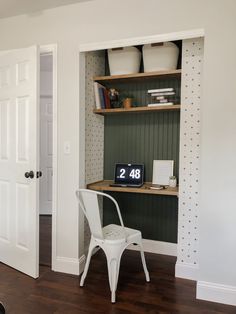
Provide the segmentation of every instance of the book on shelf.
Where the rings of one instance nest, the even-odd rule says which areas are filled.
[[[151,93],[151,96],[161,97],[162,96],[168,96],[175,95],[175,92],[173,91],[169,92],[157,92]]]
[[[152,93],[150,94],[155,93],[170,92],[172,92],[174,91],[174,88],[161,88],[159,89],[152,89],[148,90],[148,93]]]
[[[106,108],[105,105],[105,100],[104,91],[103,93],[104,88],[103,87],[99,87],[98,89],[99,97],[100,101],[101,109],[105,109]]]
[[[102,85],[97,82],[94,82],[94,86],[95,102],[96,109],[109,109],[111,108],[110,104],[110,100],[107,89]]]
[[[173,102],[167,102],[163,103],[155,103],[149,104],[146,106],[151,107],[165,106],[168,105],[166,106],[173,105],[175,104]]]
[[[170,102],[170,99],[167,98],[161,99],[156,98],[158,104],[159,103],[166,103]]]
[[[174,88],[170,87],[172,88],[168,88],[152,89],[148,90],[149,102],[148,107],[162,106],[167,105],[174,105],[176,102],[176,94]]]
[[[102,85],[97,82],[94,82],[94,87],[95,103],[96,109],[100,109],[102,108],[101,103],[100,95],[99,92],[99,88],[104,86],[102,86]]]
[[[111,108],[110,99],[108,94],[108,90],[107,89],[103,89],[103,93],[105,101],[105,107],[106,109],[110,109]]]

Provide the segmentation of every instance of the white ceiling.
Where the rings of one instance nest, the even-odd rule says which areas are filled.
[[[47,9],[48,9],[60,6],[67,5],[79,2],[92,1],[90,0],[0,0],[0,18],[4,18],[23,14],[30,14]]]

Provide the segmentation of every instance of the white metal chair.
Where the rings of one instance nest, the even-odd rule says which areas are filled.
[[[88,253],[84,270],[80,282],[80,286],[83,286],[88,270],[92,254],[94,248],[98,246],[103,249],[107,259],[109,282],[111,293],[111,301],[113,304],[116,300],[116,293],[121,257],[125,249],[131,244],[137,244],[140,248],[141,258],[144,270],[146,281],[149,283],[150,279],[146,264],[142,243],[142,236],[140,231],[124,227],[122,218],[118,204],[114,198],[107,194],[95,191],[84,189],[79,189],[76,193],[80,206],[84,213],[88,221],[91,233],[91,238]],[[121,226],[112,224],[102,227],[98,201],[98,195],[108,198],[115,204]]]

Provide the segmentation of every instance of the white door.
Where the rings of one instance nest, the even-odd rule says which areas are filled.
[[[40,214],[45,215],[52,215],[52,174],[53,176],[52,167],[52,149],[53,145],[52,140],[52,133],[53,135],[52,128],[53,119],[52,112],[53,109],[52,104],[52,97],[40,97],[40,169],[42,172],[42,176],[40,180]]]
[[[37,279],[39,264],[38,258],[39,242],[38,237],[39,233],[38,202],[38,179],[36,179],[36,172],[38,169],[38,119],[38,54],[37,47],[30,47],[30,48],[8,51],[0,53],[0,261]]]

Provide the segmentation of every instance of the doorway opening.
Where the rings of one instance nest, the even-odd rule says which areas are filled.
[[[53,54],[50,52],[40,54],[40,99],[39,103],[40,131],[40,143],[39,147],[40,161],[40,170],[42,174],[39,184],[39,266],[49,266],[51,269],[52,263],[52,215],[53,175]]]
[[[121,135],[120,131],[125,129],[116,127],[122,124],[132,128],[134,124],[124,122],[120,115],[110,115],[111,119],[117,119],[117,124],[114,120],[108,124],[108,118],[96,117],[90,113],[105,114],[111,113],[110,108],[95,108],[96,102],[91,100],[94,94],[93,87],[93,81],[104,84],[107,88],[114,87],[114,81],[121,85],[116,89],[129,88],[132,93],[137,86],[136,81],[133,88],[128,80],[132,77],[126,77],[124,83],[117,79],[124,79],[116,75],[116,79],[106,73],[106,50],[119,47],[135,46],[166,41],[182,40],[182,61],[180,94],[182,102],[180,108],[181,116],[180,123],[180,140],[179,144],[180,150],[179,157],[180,189],[178,201],[178,212],[177,219],[172,219],[174,215],[171,210],[169,217],[175,222],[177,243],[166,242],[148,238],[144,242],[144,250],[154,253],[172,255],[177,255],[176,270],[176,277],[196,280],[199,261],[198,250],[198,222],[199,188],[200,132],[201,83],[204,45],[204,30],[196,30],[192,32],[185,32],[130,39],[122,41],[114,41],[80,46],[80,75],[85,79],[81,82],[80,95],[80,140],[81,144],[80,153],[80,183],[82,187],[94,182],[104,180],[103,166],[114,165],[109,155],[108,163],[104,163],[103,159],[105,155],[107,140],[103,138],[113,134],[112,151],[114,151],[114,143],[123,143],[123,139],[114,141],[114,131],[104,133],[104,127],[115,128],[117,136]],[[84,232],[81,243],[85,253],[88,247],[89,230],[83,219],[80,219],[80,227]],[[169,230],[173,231],[171,220],[169,220]],[[170,118],[167,122],[177,126]],[[137,132],[126,132],[126,134],[137,134]],[[89,142],[91,149],[85,150]],[[118,148],[119,153],[127,150]],[[107,179],[112,179],[108,171]],[[96,162],[91,157],[96,155]],[[171,144],[170,149],[177,146]],[[165,143],[174,143],[170,140]],[[173,131],[168,133],[173,136]],[[162,211],[165,216],[167,211]],[[162,233],[166,236],[166,230]],[[121,110],[125,116],[126,112]],[[135,121],[140,122],[140,118]],[[99,142],[99,146],[94,145]],[[140,214],[144,213],[140,209]],[[136,156],[131,160],[135,160]],[[101,144],[104,144],[104,149]]]

